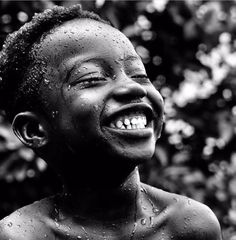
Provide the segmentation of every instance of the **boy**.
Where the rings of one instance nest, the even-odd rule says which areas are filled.
[[[70,8],[56,7],[36,16],[33,20],[6,40],[1,56],[1,97],[15,133],[23,143],[31,148],[57,170],[64,183],[64,193],[41,200],[18,210],[0,222],[0,240],[73,239],[156,239],[221,240],[219,224],[215,216],[208,207],[195,201],[151,187],[140,182],[137,165],[149,160],[154,153],[156,141],[160,135],[163,118],[163,100],[146,75],[145,68],[129,40],[120,32],[94,14],[81,10],[79,5]]]

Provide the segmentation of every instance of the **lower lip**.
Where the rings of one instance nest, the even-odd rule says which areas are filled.
[[[119,134],[120,135],[125,137],[137,139],[140,138],[148,138],[152,136],[153,134],[153,128],[149,127],[142,129],[129,129],[131,130],[122,129],[107,127],[103,127],[103,128],[108,130],[108,131],[113,133],[117,135]]]

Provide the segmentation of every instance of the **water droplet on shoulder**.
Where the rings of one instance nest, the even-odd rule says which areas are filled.
[[[58,111],[52,111],[52,118],[54,118],[58,115]]]
[[[173,200],[176,202],[178,202],[178,198],[174,197]]]
[[[48,79],[44,79],[44,83],[47,85],[48,85],[50,81]]]

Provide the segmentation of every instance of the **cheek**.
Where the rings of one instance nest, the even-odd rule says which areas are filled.
[[[94,127],[98,125],[99,125],[100,119],[100,114],[102,110],[103,103],[102,99],[95,95],[90,93],[85,93],[83,94],[77,95],[72,95],[68,98],[66,99],[66,103],[65,107],[72,124],[77,127],[81,129],[82,128],[87,129],[90,127]]]

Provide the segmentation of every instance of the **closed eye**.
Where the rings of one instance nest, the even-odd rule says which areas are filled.
[[[69,85],[74,86],[75,86],[75,85],[80,87],[81,89],[86,88],[93,87],[99,84],[100,83],[105,82],[107,79],[103,77],[90,77],[88,78],[80,79],[77,81],[75,81]]]
[[[135,81],[141,84],[142,83],[150,83],[151,82],[147,75],[143,74],[138,74],[140,75],[135,75],[130,78],[135,79]]]

